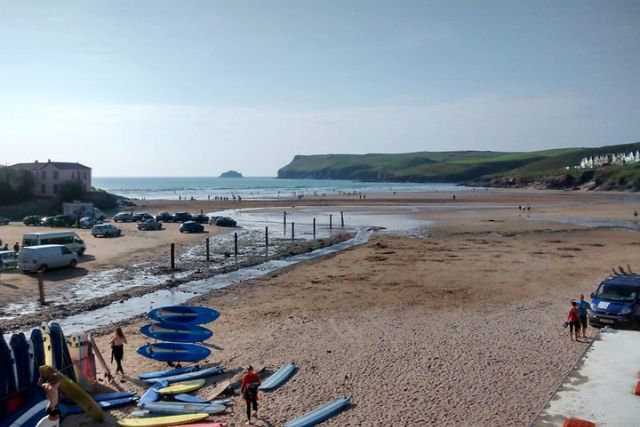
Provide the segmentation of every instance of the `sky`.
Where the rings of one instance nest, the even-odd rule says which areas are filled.
[[[0,165],[37,160],[78,161],[93,168],[93,176],[216,176],[230,168],[249,176],[273,176],[297,154],[376,153],[459,150],[529,151],[547,148],[620,144],[640,141],[640,1],[544,1],[426,1],[323,0],[259,1],[120,0],[66,1],[0,0]]]

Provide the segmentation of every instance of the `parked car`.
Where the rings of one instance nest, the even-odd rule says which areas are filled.
[[[209,224],[218,226],[223,227],[235,227],[237,226],[237,222],[231,218],[230,217],[216,216],[212,216],[209,220]]]
[[[134,219],[133,218],[132,214],[129,212],[121,212],[114,215],[113,220],[115,222],[130,222]]]
[[[162,223],[153,219],[148,219],[147,221],[141,222],[137,225],[138,230],[146,231],[151,230],[161,230],[162,228]]]
[[[73,231],[61,231],[59,232],[43,232],[27,233],[23,235],[22,246],[25,247],[47,245],[62,245],[82,256],[86,250],[86,246],[82,239]]]
[[[175,222],[184,222],[189,221],[192,219],[192,215],[188,212],[176,212],[176,215],[175,213],[174,217]]]
[[[147,213],[136,213],[132,216],[132,220],[135,222],[143,222],[150,219],[154,219],[154,217]]]
[[[53,227],[54,219],[55,221],[55,216],[46,216],[41,218],[41,225],[44,226]]]
[[[204,226],[199,223],[192,221],[186,221],[181,225],[179,229],[181,233],[187,232],[192,233],[200,233],[204,231]]]
[[[0,217],[0,225],[8,225],[10,221],[9,219],[4,217]]]
[[[113,237],[122,235],[121,229],[111,224],[96,224],[91,229],[91,234],[95,237]]]
[[[84,217],[79,220],[79,228],[88,229],[92,228],[94,225],[98,224],[102,224],[102,220],[100,220],[94,217]]]
[[[174,215],[173,215],[168,212],[160,212],[155,218],[156,221],[171,222],[175,222],[175,218]]]
[[[204,224],[207,224],[209,221],[209,215],[199,214],[197,215],[193,215],[191,219],[192,221]]]
[[[14,251],[0,251],[0,271],[8,269],[12,269],[17,268],[17,261],[18,253]]]
[[[72,217],[68,215],[56,215],[53,220],[52,225],[54,227],[71,227],[75,225],[77,221],[77,220]]]
[[[610,277],[601,282],[596,291],[591,294],[592,301],[591,308],[588,312],[590,326],[597,327],[610,326],[640,328],[640,275],[630,274],[617,276]]]
[[[68,267],[72,268],[76,267],[78,260],[78,255],[64,245],[42,245],[38,246],[23,247],[18,254],[18,266],[22,271],[27,272],[45,271],[52,268]]]
[[[23,223],[24,225],[29,226],[38,226],[42,224],[42,217],[35,215],[30,215],[25,217],[24,216]]]

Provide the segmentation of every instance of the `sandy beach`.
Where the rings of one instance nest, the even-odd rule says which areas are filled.
[[[260,394],[261,418],[255,425],[276,426],[338,396],[351,396],[352,407],[323,424],[329,426],[347,425],[524,426],[529,424],[573,365],[587,343],[572,342],[563,326],[571,299],[592,292],[613,266],[634,264],[640,252],[633,210],[639,205],[636,194],[571,192],[478,190],[461,193],[454,202],[451,194],[371,195],[364,201],[347,198],[303,201],[247,202],[243,209],[273,206],[293,211],[311,206],[328,211],[338,209],[348,213],[372,209],[397,214],[399,208],[408,209],[412,217],[430,221],[421,234],[394,235],[377,232],[363,245],[198,297],[193,303],[215,308],[223,314],[211,327],[215,333],[208,343],[213,349],[209,362],[226,366],[228,374],[210,379],[211,383],[228,377],[238,379],[248,364],[275,369],[292,360],[300,367],[291,380],[275,392]],[[129,342],[125,350],[126,381],[117,385],[142,392],[144,388],[136,375],[164,367],[137,355],[134,349],[148,340],[137,331],[145,321],[137,319],[123,323]],[[233,426],[244,423],[244,404],[238,396],[226,415],[212,417]],[[175,209],[175,201],[146,201],[146,211]],[[104,425],[113,425],[133,408],[111,412]],[[91,425],[82,415],[66,418],[64,426]],[[207,209],[205,201],[190,203],[189,210]],[[98,346],[107,354],[106,335],[97,337]],[[531,212],[517,209],[528,204],[532,206]]]

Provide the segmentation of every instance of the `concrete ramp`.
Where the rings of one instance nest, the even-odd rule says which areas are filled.
[[[593,343],[550,400],[531,426],[537,427],[562,426],[565,419],[576,418],[590,421],[599,426],[640,426],[640,396],[633,394],[640,377],[640,332],[603,329],[599,338]]]

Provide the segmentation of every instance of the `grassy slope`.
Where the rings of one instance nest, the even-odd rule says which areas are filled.
[[[568,148],[526,152],[509,153],[484,151],[424,152],[400,154],[326,155],[296,156],[292,162],[279,171],[278,176],[282,178],[300,178],[347,179],[381,181],[450,182],[475,181],[494,177],[509,176],[534,178],[571,173],[579,180],[584,170],[565,170],[565,166],[577,165],[583,157],[616,152],[626,152],[640,150],[640,143],[592,148]],[[629,174],[629,179],[634,179],[637,167],[606,168],[619,179],[623,175]],[[596,174],[606,176],[602,170]]]

